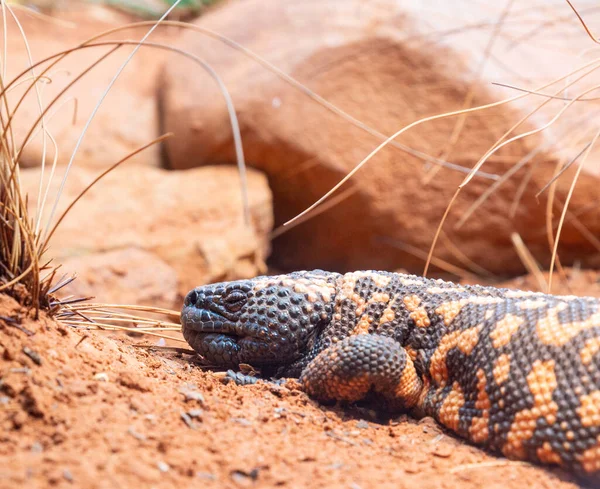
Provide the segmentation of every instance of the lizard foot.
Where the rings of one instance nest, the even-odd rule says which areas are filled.
[[[401,345],[391,338],[385,336],[364,334],[348,337],[324,350],[310,362],[301,374],[300,381],[305,391],[311,396],[321,400],[334,400],[357,401],[362,399],[372,390],[381,395],[395,408],[409,408],[415,405],[423,388],[423,384],[416,371],[411,359]]]

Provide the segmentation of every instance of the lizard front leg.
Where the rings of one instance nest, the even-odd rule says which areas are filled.
[[[399,343],[386,336],[362,334],[348,337],[320,352],[306,367],[301,374],[300,381],[305,391],[312,397],[322,400],[334,400],[357,401],[364,398],[371,389],[383,396],[393,409],[410,408],[416,405],[423,388],[423,384],[416,371],[411,359]]]

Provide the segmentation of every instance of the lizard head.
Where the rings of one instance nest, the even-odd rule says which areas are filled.
[[[198,287],[189,292],[185,299],[181,315],[182,331],[187,342],[206,360],[215,366],[234,367],[244,362],[255,366],[274,365],[280,366],[290,364],[299,358],[311,348],[318,333],[331,320],[335,295],[335,281],[340,275],[317,270],[310,272],[297,272],[287,275],[258,277],[253,279],[218,283]]]

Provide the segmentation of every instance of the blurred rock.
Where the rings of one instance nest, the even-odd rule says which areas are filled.
[[[165,51],[147,47],[139,50],[125,69],[107,96],[87,132],[75,160],[78,164],[88,167],[105,167],[117,161],[135,149],[157,137],[159,129],[156,99],[156,76],[165,56],[170,55]],[[132,22],[133,18],[110,9],[78,2],[69,2],[69,8],[56,13],[56,17],[39,18],[21,10],[15,11],[25,32],[34,62],[79,45],[91,37],[107,30]],[[135,47],[130,45],[121,47],[89,72],[50,108],[47,117],[47,128],[58,144],[58,165],[67,163],[84,126],[98,101],[121,65]],[[52,83],[39,83],[42,105],[46,106],[70,83],[86,69],[115,46],[88,47],[72,53],[46,73]],[[25,71],[30,65],[25,45],[16,25],[8,21],[8,81]],[[16,113],[12,126],[17,141],[22,142],[40,115],[40,111],[35,90],[31,90]],[[38,130],[33,140],[24,148],[22,166],[39,166],[42,160],[43,144],[42,132]],[[149,28],[145,27],[120,32],[97,41],[140,39]],[[132,159],[132,163],[141,163],[159,167],[160,151],[158,146]],[[31,84],[23,83],[8,93],[10,106],[14,107]],[[169,44],[175,29],[159,29],[151,41]],[[54,156],[54,146],[47,138],[47,161],[51,162]],[[35,69],[39,76],[49,63]],[[26,72],[24,77],[31,77],[31,72]]]
[[[569,73],[594,59],[595,45],[565,0],[546,0],[535,8],[528,8],[513,2],[473,2],[469,0],[458,0],[454,2],[440,2],[436,0],[397,0],[412,20],[411,27],[418,29],[419,36],[451,48],[460,55],[465,64],[464,73],[476,79],[480,76],[487,89],[499,100],[521,94],[518,89],[534,89],[564,77]],[[592,103],[582,101],[571,105],[567,111],[540,135],[551,146],[553,154],[563,156],[568,160],[575,157],[600,127]],[[550,94],[558,91],[557,95],[566,99],[574,98],[600,82],[600,72],[594,69],[581,71],[541,91]],[[552,119],[565,104],[564,100],[558,99],[546,104],[543,97],[531,95],[510,104],[526,113],[537,107],[535,123],[541,125]],[[572,3],[593,33],[600,23],[600,11],[595,0],[580,0]],[[586,162],[585,170],[600,176],[600,145],[596,144]],[[493,37],[486,62],[482,60],[484,51]],[[596,90],[582,98],[596,98]],[[569,88],[565,86],[576,81],[583,73],[587,74]],[[572,141],[573,133],[581,142]]]
[[[423,117],[462,108],[471,88],[472,73],[462,56],[437,42],[435,36],[422,36],[416,19],[409,16],[401,1],[345,1],[248,0],[229,4],[201,18],[196,23],[233,39],[261,56],[349,114],[387,135]],[[276,226],[284,223],[318,199],[379,144],[380,140],[351,125],[289,85],[245,55],[217,41],[192,32],[182,34],[179,45],[206,60],[219,73],[231,93],[240,119],[248,162],[267,173],[274,197]],[[427,184],[428,164],[400,150],[388,148],[378,154],[346,187],[354,186],[355,192],[335,207],[279,236],[273,243],[272,265],[284,269],[321,268],[339,270],[402,267],[412,272],[422,272],[424,261],[400,249],[407,244],[427,253],[442,214],[465,174],[444,168]],[[455,203],[445,228],[452,244],[469,259],[497,274],[510,275],[524,271],[509,236],[517,231],[536,258],[546,266],[550,256],[544,224],[546,193],[538,201],[534,195],[552,176],[557,160],[542,151],[532,160],[538,163],[513,219],[508,212],[530,167],[523,168],[483,205],[460,230],[453,229],[456,222],[492,182],[479,176],[466,186]],[[177,135],[166,143],[167,160],[173,169],[234,161],[232,138],[224,102],[212,82],[175,59],[167,61],[161,86],[162,128]],[[432,156],[442,156],[469,169],[521,115],[507,105],[468,116],[457,143],[449,146],[458,118],[439,120],[415,127],[397,139],[402,143]],[[585,174],[580,178],[570,208],[573,213],[586,211],[580,217],[593,235],[600,233],[599,213],[588,205],[597,199],[598,180]],[[564,227],[559,254],[566,265],[579,258],[586,266],[598,263],[598,252],[570,222]],[[483,169],[500,175],[541,144],[540,138],[531,137],[502,148]],[[555,215],[560,213],[573,173],[567,171],[558,184]],[[460,264],[453,247],[441,244],[435,249],[437,257]],[[471,106],[497,100],[482,88],[474,88]]]
[[[178,302],[178,279],[176,271],[153,253],[137,248],[131,247],[112,251],[93,253],[65,259],[61,263],[60,273],[70,276],[75,274],[77,278],[60,292],[63,297],[67,294],[79,297],[93,297],[97,300],[106,303],[112,303],[146,305],[157,307],[171,307]]]
[[[143,303],[173,307],[194,286],[208,282],[253,276],[263,271],[264,261],[269,249],[268,234],[272,226],[271,196],[265,177],[256,171],[249,171],[248,178],[251,226],[244,225],[239,180],[236,169],[223,167],[210,167],[178,172],[149,168],[128,167],[124,166],[105,177],[76,205],[61,224],[51,241],[48,256],[65,265],[64,271],[77,272],[82,278],[70,293],[95,296],[98,301],[113,301],[121,303]],[[97,172],[75,167],[71,173],[56,216],[96,177]],[[29,195],[32,217],[35,213],[40,172],[38,168],[22,171],[22,186]],[[54,179],[44,216],[48,216],[61,176]]]
[[[566,268],[564,276],[556,270],[554,273],[551,293],[559,295],[574,295],[588,297],[600,297],[600,275],[598,270],[583,270],[575,268]],[[491,284],[498,287],[504,287],[514,289],[546,292],[545,288],[541,288],[535,276],[530,274],[522,276],[516,277],[510,280],[497,284]],[[549,275],[545,270],[542,275],[546,285],[548,283]]]

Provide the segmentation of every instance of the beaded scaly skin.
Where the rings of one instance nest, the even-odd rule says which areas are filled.
[[[362,271],[342,275],[315,270],[197,287],[187,295],[182,312],[183,335],[191,346],[212,365],[235,368],[242,362],[270,371],[277,377],[298,377],[304,390],[315,399],[358,401],[373,391],[383,399],[385,408],[432,416],[445,427],[476,444],[514,459],[561,466],[565,469],[600,482],[600,302],[597,298],[552,295],[479,286],[466,286],[397,273]]]

